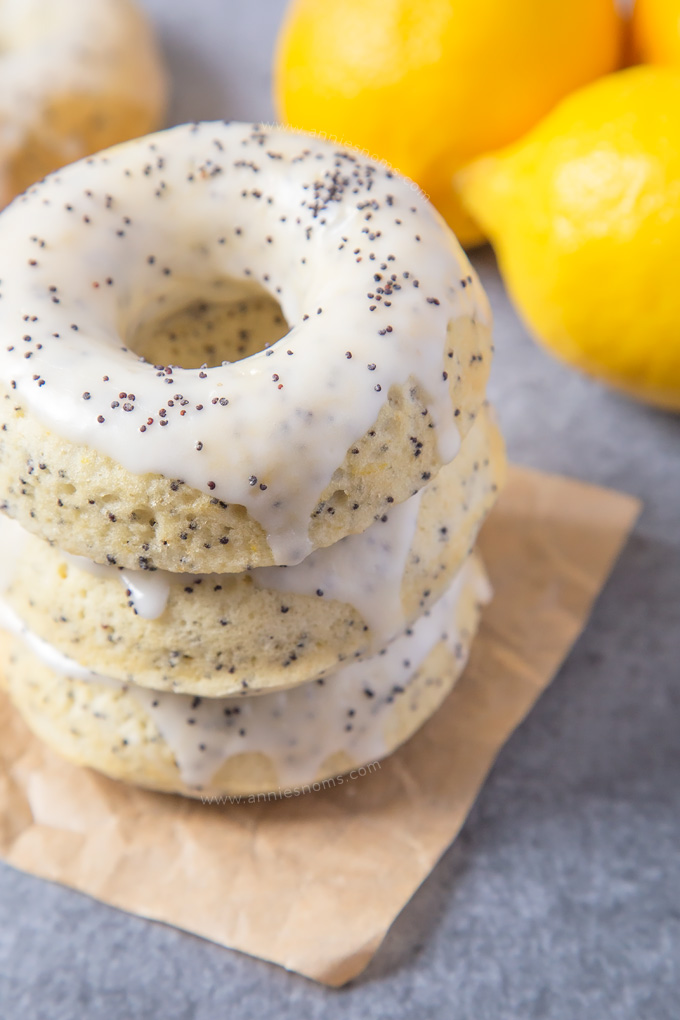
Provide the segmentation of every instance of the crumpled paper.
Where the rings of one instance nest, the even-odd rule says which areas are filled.
[[[377,769],[333,788],[292,799],[219,806],[134,789],[63,762],[31,736],[4,696],[0,698],[0,855],[16,868],[72,887],[119,908],[182,928],[211,940],[276,963],[336,987],[363,971],[396,917],[458,833],[499,750],[550,681],[586,622],[591,608],[639,512],[639,503],[629,496],[515,466],[498,505],[484,527],[480,543],[495,591],[464,675],[433,720]]]

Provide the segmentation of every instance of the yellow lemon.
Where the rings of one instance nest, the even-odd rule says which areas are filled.
[[[465,201],[491,237],[507,287],[534,334],[562,359],[646,401],[680,410],[680,137],[680,71],[656,67],[638,67],[608,76],[568,97],[522,141],[463,170],[458,178]]]
[[[680,66],[680,0],[636,0],[632,20],[632,49],[635,58],[648,63]]]
[[[292,0],[279,38],[274,69],[274,97],[280,119],[294,127],[320,133],[367,151],[419,183],[465,244],[480,241],[479,230],[462,210],[452,183],[453,172],[474,158],[516,140],[571,90],[619,66],[622,25],[613,0],[430,0],[343,0],[339,3]]]

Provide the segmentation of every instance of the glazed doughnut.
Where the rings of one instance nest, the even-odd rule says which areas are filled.
[[[478,621],[480,603],[488,598],[487,583],[478,561],[472,556],[444,596],[410,628],[388,646],[384,654],[343,667],[326,680],[258,697],[204,700],[185,695],[163,694],[121,684],[84,669],[29,633],[19,637],[1,636],[8,663],[3,679],[12,700],[36,735],[69,760],[145,787],[196,796],[221,793],[245,795],[312,784],[382,758],[411,736],[443,701],[461,673]],[[2,624],[21,630],[6,612]]]
[[[0,5],[0,36],[2,40],[2,59],[0,63],[0,207],[48,172],[99,149],[160,127],[165,107],[166,83],[160,55],[146,19],[130,0],[5,0]]]
[[[122,571],[65,554],[26,532],[8,518],[0,519],[0,555],[8,575],[4,599],[34,634],[83,665],[124,682],[209,697],[258,692],[292,686],[321,677],[344,661],[364,656],[393,637],[438,599],[462,564],[504,477],[503,441],[484,407],[458,454],[425,489],[391,510],[364,532],[317,551],[297,566],[260,568],[238,574],[173,574],[163,571]]]
[[[206,572],[235,572],[263,566],[298,563],[311,552],[364,529],[425,485],[455,455],[483,404],[490,350],[490,315],[484,294],[456,239],[424,198],[383,166],[317,138],[257,125],[211,123],[183,126],[117,147],[57,172],[18,199],[0,215],[0,327],[3,339],[0,355],[0,486],[6,511],[32,531],[74,554],[120,566]],[[167,330],[167,321],[191,308],[267,307],[274,300],[281,311],[284,333],[263,338],[241,361],[238,349],[217,349],[216,357],[193,363],[175,347],[164,356],[148,340]]]

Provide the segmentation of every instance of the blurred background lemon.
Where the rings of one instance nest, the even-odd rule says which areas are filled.
[[[655,64],[680,66],[680,0],[636,0],[633,12],[631,31],[633,57],[638,61]]]
[[[434,0],[344,0],[340,3],[292,0],[280,35],[275,62],[275,102],[280,119],[291,126],[336,136],[339,142],[356,145],[418,182],[464,243],[470,245],[483,239],[478,226],[462,208],[452,182],[454,172],[478,156],[499,148],[522,136],[567,93],[619,66],[623,28],[614,0]]]
[[[610,75],[568,97],[525,138],[498,154],[478,161],[458,175],[463,198],[492,240],[507,287],[531,330],[558,356],[640,398],[668,408],[680,409],[680,133],[680,71],[658,67],[640,67]]]

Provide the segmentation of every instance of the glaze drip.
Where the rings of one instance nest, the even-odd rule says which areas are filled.
[[[247,752],[259,752],[274,761],[280,786],[308,782],[314,777],[329,754],[343,751],[358,765],[378,759],[386,754],[385,726],[397,698],[409,698],[409,684],[431,649],[441,642],[456,650],[459,639],[454,622],[457,606],[465,588],[471,584],[480,603],[489,599],[488,583],[476,559],[467,562],[445,594],[426,614],[369,660],[346,665],[324,680],[301,685],[288,691],[254,697],[209,699],[157,692],[132,685],[125,685],[86,669],[34,636],[9,607],[0,603],[0,624],[22,638],[36,655],[58,674],[91,683],[112,685],[129,691],[149,713],[174,755],[184,783],[191,788],[204,788],[228,758]]]
[[[370,631],[372,652],[391,639],[405,624],[401,595],[402,582],[416,531],[422,496],[418,493],[403,503],[392,507],[387,515],[361,534],[347,537],[327,548],[316,550],[298,565],[287,567],[257,568],[247,573],[258,587],[339,601],[354,607],[361,615]],[[84,557],[63,553],[66,563],[95,577],[115,578],[125,587],[130,607],[140,616],[149,620],[159,619],[164,613],[173,588],[183,588],[193,580],[206,580],[213,586],[225,583],[224,574],[179,574],[161,570],[122,570],[116,566],[98,564]],[[0,519],[0,552],[5,589],[19,563],[22,545],[27,534],[17,523],[2,515]]]

